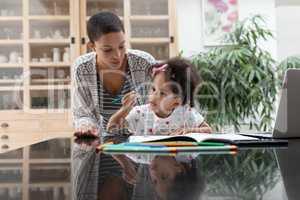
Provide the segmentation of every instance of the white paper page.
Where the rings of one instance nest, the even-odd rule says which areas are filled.
[[[232,133],[220,134],[207,134],[191,133],[187,135],[195,139],[200,142],[201,141],[212,139],[222,140],[239,141],[243,141],[260,140],[257,138],[252,137],[236,134]]]
[[[129,141],[130,142],[146,142],[164,139],[176,137],[180,136],[180,137],[184,136],[194,138],[195,140],[199,142],[207,140],[215,140],[213,139],[220,140],[239,141],[241,140],[246,141],[255,140],[259,140],[258,138],[250,137],[237,134],[217,134],[197,133],[189,133],[191,134],[173,136],[163,135],[159,135],[139,136],[130,136]]]

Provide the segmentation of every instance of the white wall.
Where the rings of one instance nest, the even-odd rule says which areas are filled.
[[[278,60],[280,61],[285,58],[289,56],[296,55],[300,55],[300,5],[296,6],[281,6],[277,7],[276,12],[277,24],[277,28],[278,56]]]
[[[176,0],[177,9],[178,21],[177,20],[179,50],[183,50],[185,56],[190,56],[197,53],[205,50],[205,47],[203,45],[202,20],[202,4],[201,0]],[[267,26],[272,30],[276,31],[275,8],[275,0],[239,0],[239,18],[242,19],[251,15],[256,14],[261,14],[267,18]],[[271,40],[264,44],[265,48],[270,51],[274,58],[278,57],[277,56],[277,44],[275,40]]]
[[[178,45],[180,52],[182,49],[185,56],[192,55],[193,55],[201,51],[203,51],[202,28],[201,4],[201,0],[176,0],[177,12],[177,25],[178,41]]]
[[[243,19],[248,17],[252,15],[258,14],[262,15],[265,19],[267,24],[267,27],[271,30],[272,30],[276,38],[276,13],[275,0],[250,0],[252,1],[246,0],[239,0],[239,13],[240,19]],[[264,48],[265,49],[269,51],[273,57],[273,58],[277,59],[277,43],[275,39],[270,39],[266,42],[262,42],[261,44]]]

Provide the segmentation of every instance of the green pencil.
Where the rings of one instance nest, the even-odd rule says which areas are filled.
[[[180,141],[177,141],[173,142],[147,142],[143,144],[147,144],[162,145],[170,147],[185,146],[225,146],[225,143],[217,142],[196,142]]]

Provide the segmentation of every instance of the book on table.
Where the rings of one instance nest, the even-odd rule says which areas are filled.
[[[232,142],[239,140],[258,140],[258,139],[246,136],[239,135],[235,134],[216,134],[194,133],[189,133],[191,134],[170,136],[171,135],[159,135],[137,136],[130,136],[128,142],[119,144],[111,144],[103,146],[103,151],[106,152],[176,152],[203,151],[237,151],[237,146]]]
[[[208,144],[207,145],[218,143],[231,144],[236,145],[240,147],[260,147],[273,146],[271,147],[280,146],[286,146],[288,143],[288,141],[283,139],[276,139],[265,137],[252,135],[245,135],[242,133],[214,133],[210,134],[206,133],[191,133],[183,135],[176,135],[172,136],[168,135],[158,135],[136,136],[129,136],[129,143],[160,143],[165,142],[163,143],[174,142],[178,143],[191,142],[195,142],[202,145]]]
[[[263,139],[255,137],[246,136],[239,134],[227,134],[217,133],[213,134],[201,133],[191,133],[183,135],[162,135],[130,136],[128,142],[117,144],[103,145],[103,152],[171,152],[175,153],[179,152],[200,151],[236,151],[238,147],[244,147],[248,148],[251,147],[270,146],[286,144],[288,142],[284,140]]]
[[[134,135],[129,137],[129,142],[135,143],[138,142],[146,143],[153,142],[174,142],[178,141],[183,142],[217,142],[233,144],[238,141],[258,141],[259,139],[254,137],[246,136],[238,134],[230,134],[214,133],[210,134],[206,133],[188,133],[190,134],[180,135],[172,135],[174,136],[168,135],[154,135],[138,136],[134,136]]]

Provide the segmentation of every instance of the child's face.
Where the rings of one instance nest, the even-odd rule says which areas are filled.
[[[149,96],[149,100],[150,108],[160,117],[168,117],[177,106],[181,105],[181,101],[180,97],[176,95],[171,91],[170,86],[171,82],[166,80],[165,73],[163,72],[159,72],[155,77],[153,81]]]
[[[161,199],[165,199],[166,196],[169,189],[172,185],[174,180],[177,175],[184,172],[184,168],[181,164],[176,161],[174,157],[160,156],[158,156],[151,162],[150,167],[150,176],[154,186],[155,190],[157,193],[161,198]]]

